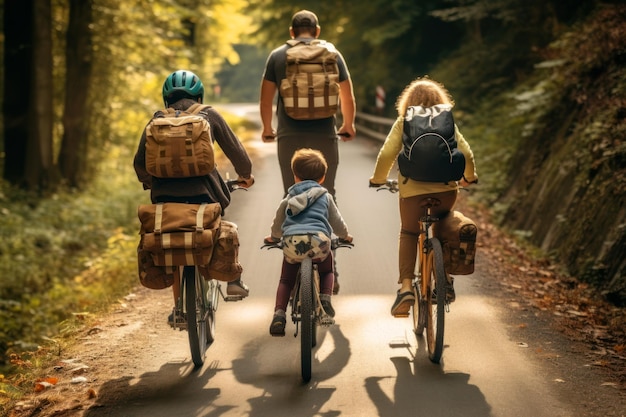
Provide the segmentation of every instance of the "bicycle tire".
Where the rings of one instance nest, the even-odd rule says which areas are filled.
[[[427,318],[427,310],[428,306],[426,300],[423,295],[420,286],[420,281],[417,279],[413,285],[413,288],[415,297],[415,301],[412,308],[413,324],[413,329],[417,338],[423,336],[424,329],[426,328]]]
[[[205,281],[205,285],[208,303],[207,309],[206,320],[207,318],[206,327],[207,331],[206,335],[207,345],[209,345],[213,343],[215,339],[216,313],[219,301],[219,285],[216,281],[212,280],[208,282]]]
[[[190,349],[193,363],[197,367],[204,365],[204,359],[207,347],[207,311],[206,294],[203,289],[204,279],[194,266],[185,266],[183,270],[183,281],[187,322],[187,327]]]
[[[311,258],[306,257],[301,263],[300,270],[300,287],[301,295],[300,297],[301,307],[301,368],[302,378],[304,382],[310,381],[312,374],[312,362],[313,330],[314,314],[313,305],[313,266]]]
[[[315,281],[314,285],[312,285],[312,310],[313,314],[312,325],[312,335],[311,344],[312,348],[316,347],[317,343],[317,333],[319,326],[319,321],[321,309],[321,305],[316,301],[319,300],[320,290],[320,283],[319,274],[316,268],[313,273],[313,277]]]
[[[426,296],[428,320],[427,323],[427,342],[430,360],[435,363],[439,363],[442,356],[444,344],[445,312],[446,282],[446,278],[443,260],[442,248],[438,239],[432,238],[430,241],[430,247],[427,256],[427,273],[426,277],[429,281],[428,286],[429,290]],[[433,301],[433,288],[436,289],[436,297]]]

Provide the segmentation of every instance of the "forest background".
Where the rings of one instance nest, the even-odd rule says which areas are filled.
[[[163,105],[160,93],[163,80],[174,69],[187,68],[199,74],[206,87],[205,102],[256,102],[267,52],[285,42],[292,14],[303,7],[315,11],[321,20],[322,36],[341,49],[352,74],[359,111],[395,117],[394,102],[404,86],[418,76],[427,75],[446,84],[456,101],[455,116],[477,155],[481,182],[473,198],[490,209],[496,221],[554,269],[575,278],[575,282],[591,286],[609,302],[622,307],[626,301],[626,70],[626,6],[620,1],[564,0],[349,0],[296,2],[251,0],[3,0],[2,5],[1,119],[0,170],[0,389],[8,389],[2,380],[24,364],[24,353],[72,332],[78,321],[105,307],[136,284],[137,206],[148,198],[136,181],[131,161],[142,131],[151,114]],[[255,140],[244,120],[227,117],[243,140]],[[378,85],[386,89],[386,108],[375,108],[375,90]]]

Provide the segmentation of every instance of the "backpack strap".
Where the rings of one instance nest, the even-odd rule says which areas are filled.
[[[325,46],[329,43],[324,40],[320,39],[303,40],[301,39],[291,39],[286,41],[286,45],[287,44],[292,47],[297,45],[301,43],[303,44],[310,45],[320,45]]]
[[[210,105],[201,104],[199,103],[195,103],[186,110],[188,113],[193,114],[198,114],[211,107]],[[203,113],[206,114],[206,113],[207,112]]]
[[[155,118],[163,117],[167,117],[176,113],[176,110],[170,107],[164,109],[156,111],[153,116],[153,120]]]

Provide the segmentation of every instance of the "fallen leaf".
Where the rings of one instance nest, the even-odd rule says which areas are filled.
[[[35,384],[34,391],[37,392],[41,392],[49,388],[54,386],[53,384],[43,381],[39,382],[36,382]]]
[[[77,384],[87,382],[87,378],[82,376],[78,376],[80,377],[76,377],[72,378],[71,383],[73,384]]]

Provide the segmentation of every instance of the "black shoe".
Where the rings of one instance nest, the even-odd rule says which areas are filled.
[[[270,328],[270,334],[275,337],[280,337],[285,336],[286,317],[281,315],[274,315]]]
[[[323,299],[320,301],[322,307],[324,311],[328,316],[333,317],[335,316],[335,311],[331,303],[331,299]]]
[[[415,303],[415,296],[413,291],[409,291],[401,293],[398,291],[396,299],[391,309],[391,314],[395,317],[408,317],[410,309]]]

